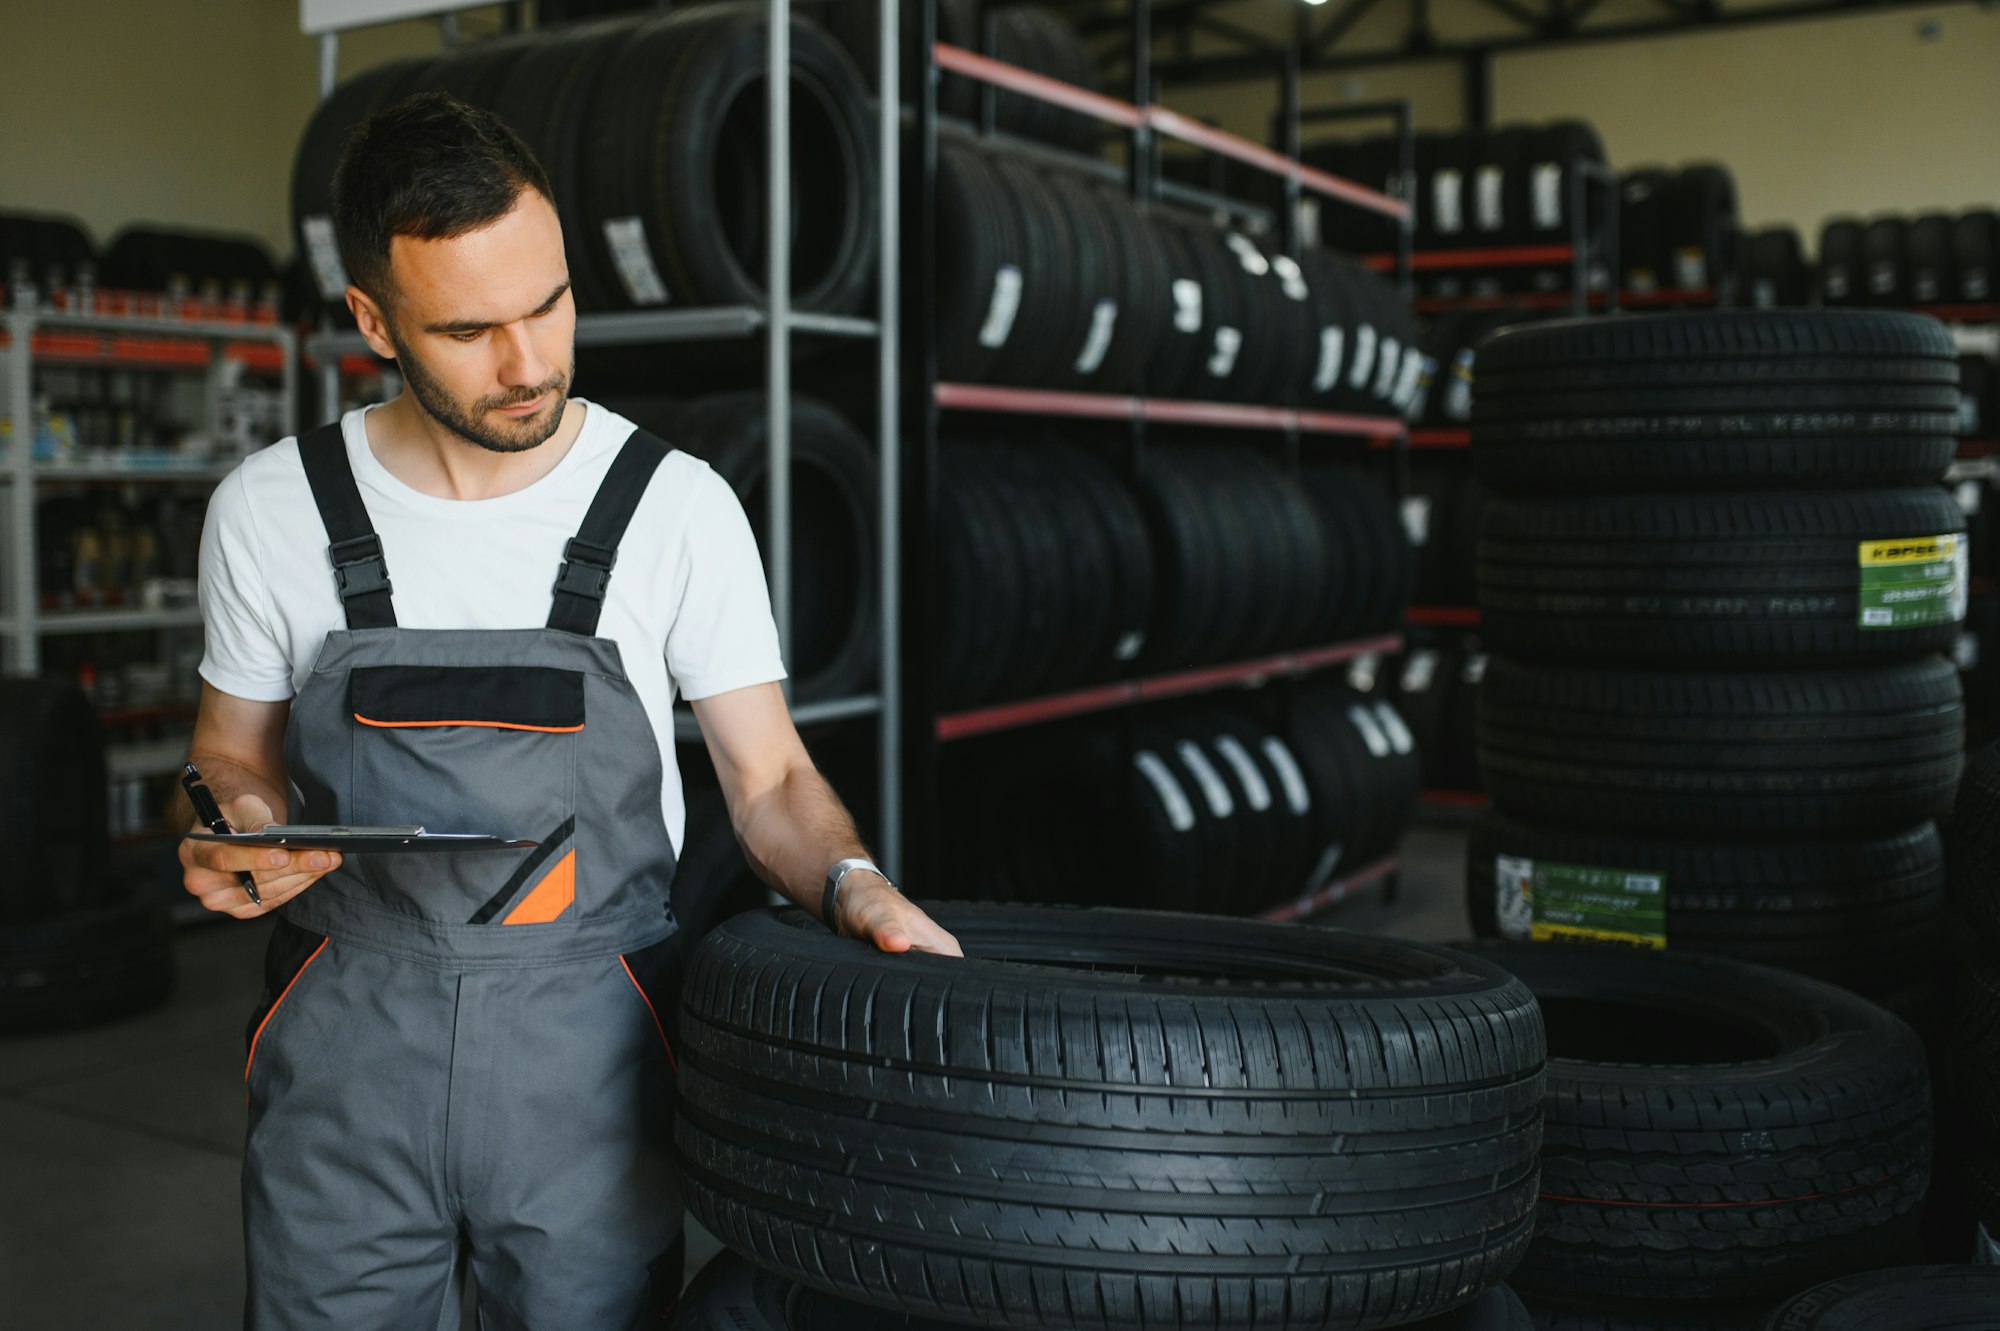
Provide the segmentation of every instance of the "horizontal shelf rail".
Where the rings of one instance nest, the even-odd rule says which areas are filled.
[[[1400,868],[1400,860],[1391,856],[1359,868],[1289,902],[1257,912],[1256,918],[1278,922],[1292,922],[1306,918],[1342,901],[1355,892],[1395,874]]]
[[[933,45],[934,62],[941,68],[1130,129],[1146,127],[1159,134],[1228,157],[1298,183],[1304,189],[1400,220],[1409,216],[1409,205],[1403,200],[1316,169],[1236,135],[1214,128],[1157,104],[1141,107],[1053,79],[942,41]]]
[[[1412,624],[1458,626],[1475,626],[1481,622],[1480,610],[1475,606],[1443,605],[1412,605],[1405,608],[1405,620]]]
[[[179,609],[151,610],[140,608],[110,608],[98,610],[50,610],[39,613],[36,632],[42,636],[110,631],[141,631],[155,629],[202,626],[202,617],[198,606]],[[19,636],[18,624],[0,620],[0,636]]]
[[[802,726],[827,723],[877,714],[881,709],[881,700],[878,693],[837,699],[793,704],[789,712],[795,725]],[[678,706],[674,710],[674,734],[677,742],[699,742],[704,738],[698,721],[690,707]]]
[[[1437,313],[1458,310],[1496,310],[1514,307],[1525,309],[1566,309],[1577,302],[1572,291],[1503,293],[1489,296],[1453,297],[1420,297],[1412,301],[1412,309],[1418,313]],[[1618,306],[1631,308],[1715,305],[1718,294],[1711,289],[1688,290],[1620,291],[1617,298]],[[1595,291],[1588,294],[1588,303],[1593,307],[1602,307],[1608,301],[1605,292]]]
[[[1410,256],[1409,266],[1414,271],[1466,270],[1568,263],[1574,258],[1574,248],[1568,244],[1535,245],[1417,251]],[[1371,253],[1359,257],[1366,266],[1376,271],[1392,271],[1397,264],[1394,254]]]
[[[948,409],[1176,424],[1208,425],[1223,428],[1251,428],[1389,439],[1402,435],[1406,426],[1399,418],[1323,412],[1268,406],[1017,388],[948,382],[936,384],[935,399],[939,406]]]
[[[1040,698],[1004,703],[948,714],[937,719],[936,732],[940,740],[951,740],[1023,727],[1057,719],[1254,683],[1268,678],[1295,676],[1371,653],[1388,653],[1401,649],[1401,634],[1390,634],[1346,643],[1293,651],[1230,664],[1198,668],[1085,688]]]
[[[136,335],[132,333],[36,332],[30,339],[30,354],[40,361],[76,365],[102,365],[119,368],[204,369],[213,363],[214,353],[207,339],[216,335],[204,333]],[[252,369],[275,372],[283,369],[285,353],[281,346],[258,342],[225,342],[222,354]],[[11,334],[0,330],[0,353],[12,348]]]

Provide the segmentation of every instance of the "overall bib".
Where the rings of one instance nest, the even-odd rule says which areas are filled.
[[[674,923],[667,898],[676,860],[661,809],[663,756],[614,642],[594,636],[620,538],[668,446],[638,430],[624,443],[564,556],[544,629],[425,630],[397,628],[383,556],[335,424],[303,436],[300,449],[327,537],[348,628],[330,632],[292,706],[285,744],[293,823],[404,824],[538,840],[530,851],[352,856],[282,908],[266,961],[266,993],[249,1031],[249,1129],[244,1175],[249,1328],[430,1328],[455,1318],[457,1260],[469,1252],[485,1328],[609,1329],[639,1326],[678,1289],[681,1208],[670,1157],[671,1056],[661,1025]]]

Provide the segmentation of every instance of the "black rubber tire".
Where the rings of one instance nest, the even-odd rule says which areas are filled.
[[[1877,668],[1741,672],[1606,670],[1546,667],[1495,656],[1482,682],[1478,733],[1481,770],[1496,807],[1516,817],[1560,826],[1769,837],[1815,832],[1899,831],[1950,813],[1962,764],[1963,702],[1957,672],[1940,656]]]
[[[1516,1287],[1578,1297],[1687,1301],[1774,1298],[1831,1275],[1878,1263],[1914,1220],[1925,1191],[1930,1160],[1929,1093],[1923,1051],[1913,1031],[1877,1006],[1824,982],[1719,958],[1576,946],[1483,943],[1474,952],[1507,967],[1534,990],[1547,1024],[1550,1052],[1536,1237],[1514,1280]]]
[[[1950,650],[1959,633],[1958,620],[1910,627],[1860,628],[1860,543],[1960,534],[1964,514],[1946,491],[1931,488],[1856,492],[1778,492],[1490,500],[1483,513],[1477,581],[1484,636],[1495,650],[1562,660],[1728,661],[1907,659],[1912,654]]]
[[[1146,249],[1159,255],[1163,287],[1158,340],[1152,358],[1140,368],[1145,391],[1153,396],[1174,398],[1188,395],[1208,351],[1207,331],[1212,314],[1204,280],[1204,267],[1195,254],[1182,214],[1150,207],[1140,214],[1145,230]]]
[[[1010,532],[1017,559],[1006,574],[982,577],[981,587],[1003,575],[1014,584],[1020,609],[1017,636],[1001,644],[1004,666],[997,688],[997,697],[1024,697],[1037,692],[1062,665],[1072,646],[1065,637],[1079,592],[1072,566],[1072,552],[1043,488],[1017,468],[998,445],[968,447],[965,455],[979,470],[967,474],[992,494],[1000,523]]]
[[[1148,367],[1165,338],[1171,305],[1167,260],[1156,242],[1155,234],[1124,189],[1101,180],[1084,181],[1109,230],[1118,304],[1112,340],[1091,383],[1104,392],[1139,393]]]
[[[1712,292],[1721,304],[1733,301],[1739,224],[1734,180],[1727,168],[1713,163],[1684,167],[1675,177],[1665,196],[1666,236],[1671,259],[1662,286],[1692,292]]]
[[[1205,219],[1182,220],[1182,240],[1188,260],[1196,272],[1201,291],[1202,328],[1199,352],[1189,368],[1189,375],[1171,396],[1201,400],[1242,400],[1239,384],[1250,376],[1250,366],[1244,351],[1247,325],[1257,314],[1250,302],[1250,293],[1237,278],[1241,270],[1238,258],[1225,247],[1221,232]]]
[[[1908,226],[1907,220],[1899,215],[1875,218],[1867,224],[1862,237],[1863,281],[1863,301],[1867,304],[1894,308],[1909,303],[1909,286],[1904,252]]]
[[[1659,877],[1663,887],[1666,948],[1774,966],[1823,979],[1880,1001],[1933,977],[1944,938],[1944,849],[1933,823],[1882,836],[1768,843],[1681,839],[1665,833],[1629,834],[1573,832],[1488,814],[1474,827],[1467,846],[1467,903],[1476,935],[1498,937],[1496,864],[1499,857],[1604,868]]]
[[[1673,178],[1671,173],[1659,168],[1640,168],[1621,174],[1619,182],[1619,211],[1618,234],[1620,263],[1623,270],[1623,289],[1646,294],[1671,284],[1671,256],[1668,250],[1665,209],[1666,195]]]
[[[1947,834],[1953,914],[1972,934],[1971,954],[1975,956],[2000,955],[2000,743],[1988,743],[1968,754]]]
[[[945,133],[939,137],[936,197],[940,262],[937,276],[939,377],[950,382],[991,382],[1000,357],[1015,339],[1027,335],[1019,326],[1018,291],[1028,265],[1027,241],[1015,209],[1007,203],[1002,186],[987,155],[970,140]]]
[[[1826,306],[1866,304],[1866,279],[1863,249],[1864,227],[1857,219],[1837,218],[1826,221],[1821,232],[1818,252],[1821,299]]]
[[[1642,1301],[1568,1300],[1542,1293],[1530,1293],[1525,1298],[1536,1331],[1763,1331],[1770,1300],[1759,1300],[1747,1303],[1650,1303]]]
[[[1038,174],[1051,193],[1068,228],[1067,252],[1071,260],[1073,281],[1070,303],[1056,338],[1059,355],[1046,383],[1051,388],[1080,390],[1099,387],[1116,330],[1125,268],[1117,253],[1118,242],[1098,200],[1098,193],[1082,176],[1063,170],[1044,170]]]
[[[1316,802],[1331,819],[1322,825],[1317,844],[1324,848],[1341,847],[1336,860],[1314,865],[1320,878],[1331,869],[1349,870],[1371,863],[1392,851],[1420,789],[1421,760],[1412,734],[1387,697],[1364,694],[1338,679],[1317,675],[1294,688],[1292,746],[1306,768]]]
[[[16,864],[0,897],[0,917],[10,924],[24,924],[89,910],[100,900],[108,869],[107,794],[104,742],[95,707],[72,681],[55,677],[0,679],[0,825]]]
[[[763,188],[763,97],[767,12],[761,3],[716,3],[678,10],[637,26],[606,69],[591,108],[593,150],[583,156],[587,212],[597,232],[611,219],[639,218],[644,244],[668,303],[698,305],[760,304],[764,299],[767,197]],[[790,33],[794,147],[792,193],[792,301],[801,311],[852,314],[866,305],[877,255],[875,138],[866,110],[865,85],[845,52],[812,23],[795,19]],[[649,292],[618,282],[604,292],[615,309],[662,304]],[[592,240],[606,273],[617,273],[601,233]]]
[[[1909,224],[1904,243],[1905,283],[1909,303],[1919,305],[1951,303],[1958,287],[1953,240],[1954,219],[1949,214],[1934,212],[1915,217]]]
[[[165,1002],[172,990],[174,970],[171,935],[164,907],[151,901],[134,900],[75,911],[31,923],[9,923],[0,927],[0,1035],[57,1030],[144,1012]]]
[[[861,691],[873,677],[879,652],[878,494],[873,446],[832,409],[808,397],[795,394],[791,419],[795,500],[793,573],[795,581],[794,638],[789,665],[801,701],[847,697]],[[767,399],[760,393],[732,393],[700,398],[678,413],[671,432],[660,432],[679,448],[707,462],[737,492],[761,546],[767,539]]]
[[[1953,234],[1954,267],[1957,277],[1957,300],[1962,303],[1985,303],[2000,297],[2000,214],[1990,209],[1973,209],[1962,214],[1955,223]]]
[[[994,698],[1006,676],[1027,610],[1019,568],[1023,560],[1019,538],[999,499],[984,479],[983,457],[974,446],[952,442],[940,450],[939,520],[943,536],[943,604],[931,610],[943,627],[943,645],[948,665],[940,686],[946,705],[968,706]]]
[[[684,839],[671,885],[670,906],[678,928],[670,940],[672,959],[665,968],[664,1000],[657,1013],[671,1048],[679,1049],[679,982],[702,938],[729,918],[770,905],[771,892],[749,867],[733,831],[726,802],[719,789],[706,785],[687,785]]]
[[[1023,155],[995,150],[988,156],[999,191],[999,205],[1013,210],[1025,247],[1017,324],[1000,353],[992,372],[993,381],[1024,386],[1048,386],[1058,381],[1081,338],[1072,339],[1068,332],[1078,309],[1078,260],[1068,218],[1057,195]]]
[[[1969,1265],[1934,1265],[1893,1268],[1846,1276],[1821,1284],[1786,1302],[1771,1315],[1766,1331],[1989,1331],[2000,1324],[2000,1268]]]
[[[729,1246],[806,1285],[882,1308],[991,1326],[1124,1328],[1389,1326],[1448,1311],[1503,1276],[1526,1242],[1534,1184],[1541,1036],[1526,990],[1492,965],[1419,945],[1251,922],[1143,913],[938,905],[937,921],[960,938],[969,960],[889,955],[829,935],[800,912],[740,917],[709,936],[686,986],[678,1142],[694,1215]]]
[[[1795,227],[1777,226],[1761,229],[1745,236],[1741,244],[1741,273],[1736,290],[1744,305],[1757,309],[1801,308],[1810,304],[1812,293],[1812,268],[1805,256],[1801,238]]]
[[[1044,450],[1054,484],[1072,489],[1087,503],[1093,521],[1102,528],[1111,556],[1112,595],[1110,657],[1086,664],[1083,678],[1100,678],[1122,673],[1144,650],[1147,629],[1154,610],[1154,573],[1152,548],[1143,513],[1134,492],[1113,467],[1089,448],[1052,442],[1036,446]]]
[[[1200,663],[1225,589],[1217,570],[1220,544],[1209,508],[1198,488],[1191,484],[1170,446],[1150,448],[1147,462],[1136,483],[1157,562],[1153,621],[1146,636],[1145,659],[1149,667],[1174,668]]]

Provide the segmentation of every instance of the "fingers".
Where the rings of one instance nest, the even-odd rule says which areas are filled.
[[[256,918],[285,903],[342,863],[339,854],[321,851],[289,851],[279,848],[246,848],[183,840],[181,844],[184,888],[208,910],[241,919]],[[239,869],[251,872],[263,902],[252,902],[237,875]]]

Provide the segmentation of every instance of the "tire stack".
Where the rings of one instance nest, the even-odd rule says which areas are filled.
[[[1526,1248],[1535,1201],[1543,1058],[1541,1027],[1528,989],[1492,962],[1438,948],[1323,929],[1152,912],[937,903],[928,907],[967,956],[890,955],[830,934],[802,912],[756,912],[725,923],[700,947],[684,990],[676,1143],[691,1212],[729,1248],[787,1283],[735,1292],[735,1315],[698,1288],[672,1325],[691,1331],[960,1325],[1062,1331],[1423,1327],[1433,1331],[1517,1331],[1519,1311],[1502,1295],[1487,1317],[1461,1316],[1504,1278]]]
[[[95,282],[97,255],[89,236],[80,223],[70,218],[12,212],[0,213],[0,297],[10,302],[13,285],[19,282],[33,283],[46,299],[49,293]]]
[[[1292,406],[1375,415],[1401,415],[1416,395],[1424,367],[1413,316],[1390,284],[1352,259],[1313,249],[1292,260],[1264,238],[1168,207],[1140,210],[1121,186],[961,133],[940,136],[937,177],[939,241],[939,378],[959,382]]]
[[[295,160],[291,205],[300,245],[329,309],[339,313],[346,280],[331,224],[331,174],[354,126],[416,92],[442,90],[499,115],[523,137],[550,178],[579,310],[759,304],[763,298],[765,222],[763,100],[766,6],[733,1],[680,8],[661,16],[612,18],[461,47],[445,57],[391,61],[349,78],[320,103],[307,127]],[[876,158],[865,84],[849,56],[816,24],[800,17],[791,26],[794,167],[793,301],[800,311],[854,315],[867,302],[876,256]]]
[[[1485,639],[1496,655],[1484,673],[1478,727],[1480,764],[1495,810],[1469,845],[1469,894],[1476,930],[1511,937],[1592,939],[1706,952],[1786,967],[1848,986],[1911,1014],[1929,1009],[1943,917],[1943,856],[1933,819],[1949,812],[1962,761],[1962,693],[1948,651],[1964,614],[1963,515],[1938,480],[1951,454],[1956,365],[1945,330],[1920,315],[1824,311],[1688,314],[1507,330],[1484,348],[1473,430],[1475,465],[1501,497],[1488,503],[1477,572]]]
[[[52,679],[0,679],[0,802],[16,857],[12,891],[0,898],[0,1035],[56,1029],[137,1013],[164,1002],[172,987],[173,962],[165,908],[125,883],[115,882],[107,857],[106,786],[103,743],[94,708],[74,684]]]
[[[1413,246],[1420,251],[1568,243],[1574,238],[1572,180],[1587,164],[1604,164],[1604,148],[1595,130],[1582,121],[1566,120],[1539,126],[1519,125],[1457,133],[1419,133],[1413,145],[1415,178],[1406,193],[1400,178],[1399,143],[1394,136],[1310,145],[1301,154],[1309,165],[1413,201]],[[1422,278],[1420,293],[1433,298],[1492,297],[1510,291],[1556,291],[1568,288],[1571,274],[1567,266],[1440,272]],[[1391,252],[1397,247],[1395,223],[1346,207],[1323,212],[1324,243],[1353,252]],[[1590,189],[1581,231],[1588,242],[1598,235],[1605,203],[1602,193]]]
[[[1726,167],[1705,162],[1673,170],[1640,168],[1620,176],[1619,253],[1624,290],[1636,293],[1677,292],[1693,295],[1712,295],[1718,304],[1728,305],[1735,299],[1740,225],[1734,179]]]
[[[1987,745],[1971,757],[1948,834],[1952,908],[1954,1025],[1942,1099],[1946,1170],[1960,1185],[1972,1220],[1984,1226],[1989,1236],[2000,1236],[2000,746]]]
[[[1029,444],[966,440],[945,445],[940,472],[940,602],[933,615],[942,643],[939,677],[944,706],[960,708],[1052,693],[1115,678],[1251,659],[1284,650],[1348,641],[1397,626],[1414,580],[1414,557],[1391,496],[1378,480],[1355,468],[1310,460],[1290,475],[1276,462],[1242,445],[1152,444],[1133,480],[1088,446],[1051,439]]]
[[[1415,738],[1393,703],[1330,678],[1316,678],[1293,687],[1290,720],[1260,714],[1246,706],[1206,703],[968,743],[955,752],[941,895],[982,900],[1152,907],[1238,916],[1280,906],[1391,853],[1418,793],[1420,762]]]
[[[1825,305],[1866,305],[1883,306],[1985,304],[2000,298],[2000,213],[1985,207],[1953,215],[1935,211],[1912,217],[1885,214],[1866,221],[1851,217],[1831,218],[1821,230],[1818,261],[1820,294]]]
[[[1506,968],[1534,990],[1545,1023],[1549,1054],[1536,1231],[1527,1256],[1511,1278],[1546,1331],[1761,1331],[1772,1309],[1824,1280],[1919,1258],[1916,1227],[1931,1164],[1930,1094],[1924,1052],[1912,1029],[1890,1013],[1836,986],[1775,969],[1715,957],[1545,944],[1474,944],[1467,950]],[[1868,1326],[1978,1326],[1967,1323],[1882,1320]]]

